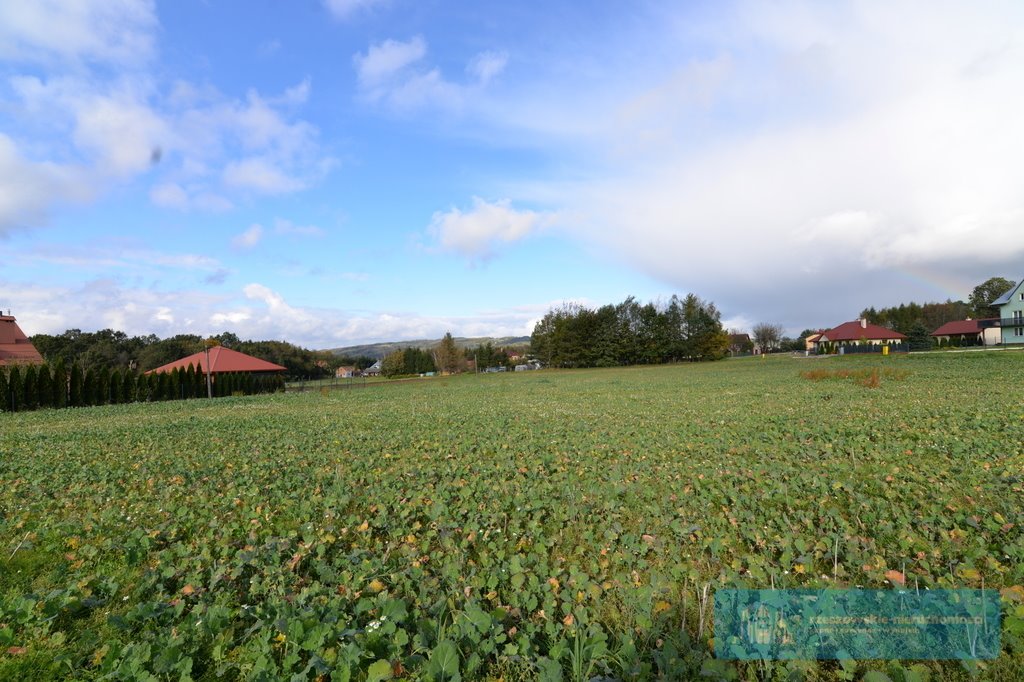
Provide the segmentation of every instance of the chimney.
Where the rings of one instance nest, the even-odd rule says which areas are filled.
[[[859,321],[862,329],[866,329],[867,325],[867,321],[866,318],[861,318]]]

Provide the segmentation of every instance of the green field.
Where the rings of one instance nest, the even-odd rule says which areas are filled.
[[[978,353],[919,357],[740,360],[668,367],[475,375],[339,391],[0,414],[0,679],[505,679],[688,679],[700,676],[747,679],[984,679],[1024,679],[1024,604],[1024,475],[1024,353]],[[716,661],[709,655],[710,597],[718,587],[890,587],[895,570],[912,586],[1003,588],[1003,656],[979,664],[891,662],[738,664]]]

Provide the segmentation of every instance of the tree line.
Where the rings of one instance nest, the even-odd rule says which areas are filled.
[[[68,370],[62,358],[53,364],[0,366],[0,411],[12,412],[49,408],[82,407],[103,405],[199,398],[207,397],[206,377],[198,367],[177,368],[173,371],[150,374],[136,373],[131,370],[105,367],[83,369],[81,364],[74,361]],[[244,373],[228,373],[215,376],[211,384],[213,397],[267,393],[284,390],[284,380],[281,376]]]
[[[940,303],[929,303],[919,304],[914,302],[878,309],[872,307],[864,309],[860,316],[872,323],[881,325],[909,336],[920,333],[920,327],[930,333],[947,322],[962,320],[971,317],[975,319],[999,318],[999,309],[991,305],[993,301],[1016,286],[1016,282],[1000,277],[993,277],[974,287],[967,302],[950,300]]]
[[[726,356],[730,338],[722,326],[719,312],[713,303],[701,299],[692,293],[683,298],[673,295],[667,303],[649,303],[642,305],[632,296],[617,305],[608,304],[595,309],[572,303],[566,303],[549,311],[536,325],[531,336],[531,354],[549,367],[600,367],[692,361],[718,360]]]
[[[106,329],[95,332],[83,332],[78,329],[70,329],[59,335],[37,334],[29,338],[46,361],[52,364],[62,359],[67,367],[76,361],[84,368],[148,371],[203,350],[205,340],[198,335],[182,334],[163,339],[155,335],[141,336],[129,336],[123,332]],[[289,376],[316,378],[332,375],[336,367],[347,364],[365,367],[375,362],[370,358],[340,358],[327,351],[313,351],[282,341],[244,341],[230,331],[211,337],[225,347],[286,367]]]

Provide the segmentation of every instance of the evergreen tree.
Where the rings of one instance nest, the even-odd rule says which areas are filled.
[[[17,411],[25,409],[23,405],[23,387],[20,368],[16,364],[9,369],[8,379],[10,398],[8,405],[11,411]]]
[[[168,372],[160,372],[158,375],[158,386],[155,392],[155,399],[161,401],[166,401],[171,399],[173,395],[172,378],[171,374]]]
[[[120,404],[124,402],[122,395],[122,375],[120,369],[114,368],[110,374],[109,380],[110,400],[111,404]]]
[[[97,390],[96,386],[97,382],[96,373],[91,367],[85,371],[82,383],[82,404],[85,406],[92,406],[97,405]]]
[[[439,370],[443,372],[454,373],[460,371],[464,365],[463,359],[456,346],[453,338],[450,332],[446,332],[439,344],[435,347],[433,353],[435,364]]]
[[[73,361],[72,364],[69,383],[69,392],[68,405],[72,407],[80,407],[85,405],[84,386],[84,378],[82,370],[77,361]]]
[[[4,367],[0,367],[0,412],[11,411],[11,407],[9,391],[9,386],[7,377],[7,373]]]
[[[184,398],[189,399],[196,397],[195,393],[196,389],[196,381],[194,364],[190,363],[185,371],[185,375],[183,381],[185,385]]]
[[[22,409],[33,410],[38,407],[37,392],[37,370],[35,365],[30,364],[25,369],[24,376],[22,377],[23,405]]]
[[[194,393],[196,397],[203,398],[208,397],[206,381],[206,376],[201,366],[197,366],[196,369],[195,376]]]
[[[49,365],[44,363],[37,369],[36,384],[36,400],[40,408],[50,408],[54,407],[53,399],[52,374]]]
[[[53,370],[51,381],[51,388],[52,394],[51,403],[56,408],[63,408],[67,406],[68,396],[68,377],[65,362],[63,358],[58,358]]]
[[[918,322],[910,328],[908,335],[908,346],[910,351],[929,350],[933,347],[933,339],[930,337],[928,328],[922,323]],[[952,344],[949,342],[947,346]]]
[[[141,402],[151,402],[157,399],[153,393],[156,387],[156,382],[160,379],[159,375],[153,374],[140,374],[138,377],[138,383],[135,389],[135,399]]]
[[[137,380],[133,373],[130,369],[125,369],[122,376],[121,398],[124,403],[131,403],[136,401]]]
[[[111,402],[110,385],[111,374],[109,366],[102,366],[96,373],[96,405],[105,405]]]

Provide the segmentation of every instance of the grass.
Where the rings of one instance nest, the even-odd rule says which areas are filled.
[[[1024,480],[1023,354],[970,353],[904,357],[828,359],[826,368],[793,357],[667,367],[474,375],[389,384],[372,391],[331,391],[0,415],[0,678],[5,679],[188,679],[374,678],[385,671],[412,679],[442,679],[455,664],[463,679],[550,679],[556,668],[566,680],[601,674],[628,679],[686,679],[702,674],[780,680],[801,668],[809,679],[843,679],[846,671],[832,662],[744,664],[717,661],[708,654],[714,626],[706,599],[720,587],[893,587],[886,576],[897,570],[918,586],[1010,588],[1024,583]],[[981,679],[1013,679],[1022,669],[1021,608],[1010,589],[1004,602],[1003,654],[977,670]],[[863,661],[854,666],[857,679],[872,669],[910,680],[910,664]],[[932,679],[969,679],[957,663],[923,662]]]

